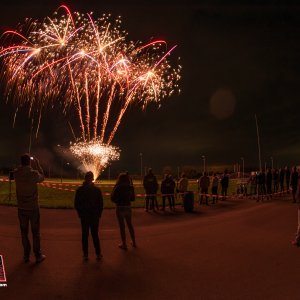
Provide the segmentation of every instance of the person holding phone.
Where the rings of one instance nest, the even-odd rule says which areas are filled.
[[[29,262],[30,258],[31,246],[28,236],[29,228],[29,223],[31,227],[33,246],[33,250],[36,260],[36,264],[41,262],[47,257],[41,252],[40,239],[40,215],[38,199],[38,188],[37,184],[44,181],[44,174],[37,158],[31,157],[28,153],[21,155],[21,164],[14,172],[14,176],[16,187],[16,192],[18,211],[18,215],[24,252],[24,262]]]

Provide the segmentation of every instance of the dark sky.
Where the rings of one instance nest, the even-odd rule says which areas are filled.
[[[144,113],[137,107],[132,107],[127,113],[112,143],[122,149],[120,162],[113,163],[112,168],[123,168],[138,174],[140,166],[139,152],[143,152],[144,164],[153,167],[156,172],[161,172],[162,167],[171,166],[177,171],[177,166],[192,165],[202,166],[202,155],[206,156],[207,165],[228,164],[232,165],[245,157],[245,167],[258,167],[257,139],[254,114],[257,114],[261,139],[262,161],[270,164],[270,157],[274,157],[274,166],[299,164],[300,108],[300,6],[287,1],[283,6],[277,1],[229,1],[227,5],[222,5],[222,1],[181,1],[177,2],[161,1],[65,1],[72,11],[88,12],[92,10],[97,17],[109,11],[115,16],[122,15],[123,27],[128,31],[130,40],[148,41],[153,37],[165,39],[170,46],[177,44],[177,49],[172,53],[174,57],[180,56],[183,69],[180,85],[182,92],[164,101],[160,109],[150,106]],[[0,112],[1,135],[0,140],[0,166],[9,166],[17,161],[20,153],[28,148],[30,124],[25,111],[20,112],[15,128],[12,128],[14,108],[1,101]],[[56,145],[61,144],[67,146],[72,137],[64,116],[50,111],[43,119],[38,138],[33,140],[33,152],[42,157],[44,164],[57,163]],[[49,15],[63,2],[57,1],[1,1],[0,18],[1,32],[8,28],[13,28],[27,17],[42,18]]]

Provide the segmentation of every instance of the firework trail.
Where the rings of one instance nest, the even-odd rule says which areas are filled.
[[[41,22],[29,19],[15,31],[7,31],[2,35],[0,53],[2,72],[2,80],[5,84],[5,91],[8,101],[13,100],[19,111],[21,107],[26,107],[30,118],[34,119],[38,131],[42,115],[52,107],[61,105],[63,111],[68,117],[74,110],[77,117],[77,141],[71,145],[70,149],[80,160],[85,166],[87,170],[94,170],[96,177],[111,160],[118,159],[120,150],[110,145],[129,106],[134,103],[139,103],[143,109],[151,102],[160,103],[163,99],[169,96],[175,91],[179,91],[178,84],[180,77],[181,66],[172,67],[169,58],[170,54],[176,46],[168,49],[166,41],[160,40],[152,41],[146,44],[138,42],[128,41],[126,32],[121,27],[121,18],[111,20],[111,15],[104,15],[100,18],[94,20],[91,14],[71,13],[67,6],[61,6],[51,17],[47,17]]]

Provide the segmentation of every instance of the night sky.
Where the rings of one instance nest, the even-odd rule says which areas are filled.
[[[247,2],[231,1],[226,5],[222,5],[222,1],[181,1],[177,2],[157,1],[86,1],[1,1],[0,18],[0,28],[2,32],[9,28],[13,28],[27,17],[40,18],[51,15],[60,4],[66,4],[74,11],[88,12],[93,11],[95,17],[110,12],[114,16],[122,15],[123,28],[127,30],[129,39],[147,42],[152,38],[166,39],[169,46],[178,45],[172,56],[180,57],[183,68],[180,86],[182,92],[165,100],[160,108],[150,105],[144,112],[137,106],[132,106],[128,111],[112,143],[122,149],[120,162],[114,162],[111,168],[117,170],[126,169],[133,173],[139,173],[140,163],[139,152],[143,153],[144,165],[152,167],[159,174],[164,166],[171,166],[175,172],[178,167],[189,165],[202,166],[201,156],[205,154],[207,165],[231,165],[245,158],[245,167],[252,168],[258,167],[258,158],[256,128],[254,115],[257,115],[260,131],[262,162],[271,163],[270,157],[274,157],[274,166],[281,166],[299,164],[300,132],[300,6],[289,4],[280,5],[278,1],[251,1]],[[19,113],[15,127],[12,128],[15,107],[1,100],[0,107],[0,167],[11,166],[18,162],[19,155],[28,149],[30,130],[30,122],[24,110]],[[38,138],[32,141],[32,152],[40,157],[45,167],[49,164],[59,166],[60,158],[56,144],[67,146],[72,137],[65,117],[58,112],[51,111],[44,116]]]

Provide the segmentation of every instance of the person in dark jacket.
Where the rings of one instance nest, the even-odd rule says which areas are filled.
[[[298,184],[298,180],[299,174],[297,170],[297,169],[296,165],[294,168],[293,166],[293,170],[291,174],[291,181],[290,179],[291,184],[293,200],[293,203],[296,203],[296,196]]]
[[[94,246],[97,260],[98,259],[99,261],[102,257],[100,244],[98,232],[99,225],[99,221],[102,214],[103,208],[103,198],[102,193],[100,189],[94,185],[94,177],[93,173],[89,171],[85,175],[85,180],[82,185],[76,191],[74,205],[79,217],[81,221],[82,235],[82,244],[83,256],[86,261],[88,258],[88,241],[89,231],[91,231]]]
[[[274,193],[277,193],[278,192],[279,184],[279,173],[278,169],[275,169],[273,172],[273,189]]]
[[[148,171],[143,180],[143,184],[146,194],[146,211],[150,210],[149,209],[149,202],[150,204],[150,209],[151,209],[155,210],[155,206],[158,211],[159,207],[158,209],[157,197],[158,185],[157,179],[153,172],[151,168],[149,168]]]
[[[264,198],[264,197],[266,193],[266,185],[265,187],[266,179],[265,173],[264,171],[260,171],[257,175],[257,203],[261,197],[262,202]]]
[[[284,168],[280,168],[279,173],[279,180],[280,188],[280,192],[283,192],[284,190],[284,184],[285,172]]]
[[[225,199],[227,196],[227,192],[229,185],[229,177],[227,169],[225,169],[224,173],[221,179],[221,193],[222,197],[221,200],[225,200]]]
[[[164,179],[161,183],[162,204],[162,208],[163,212],[165,209],[165,205],[166,199],[168,199],[170,211],[171,210],[173,209],[172,198],[172,194],[174,197],[174,188],[172,185],[172,180],[167,173],[166,175],[165,173]]]
[[[131,219],[132,215],[131,206],[131,202],[135,200],[135,196],[133,184],[132,186],[129,176],[125,173],[120,173],[111,195],[111,199],[116,205],[116,214],[118,221],[120,229],[120,233],[122,242],[118,247],[124,250],[127,250],[127,246],[125,228],[125,220],[128,227],[132,242],[132,246],[136,248],[135,234]]]
[[[172,209],[175,210],[175,193],[176,183],[172,176],[173,175],[169,175],[170,185],[171,201]]]
[[[267,199],[272,198],[272,172],[270,168],[268,168],[266,175],[266,187]]]
[[[289,167],[287,166],[286,165],[285,171],[286,187],[287,193],[289,193],[290,185],[290,180],[291,172]]]

